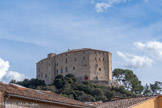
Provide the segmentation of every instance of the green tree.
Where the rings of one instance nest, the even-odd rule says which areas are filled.
[[[152,95],[156,95],[161,94],[162,90],[162,82],[157,81],[156,80],[154,84],[150,84],[150,88]]]
[[[146,84],[143,91],[143,95],[146,96],[150,96],[151,94],[150,86],[147,84]]]
[[[65,84],[63,75],[57,75],[54,80],[54,83],[53,83],[57,89],[63,89],[64,85]]]
[[[123,86],[128,90],[132,91],[133,93],[140,94],[143,90],[143,86],[141,85],[141,81],[139,81],[139,80],[135,74],[134,75],[133,71],[126,69],[127,70],[119,69],[115,69],[113,72],[113,77],[116,81],[117,79],[121,85],[125,85]]]

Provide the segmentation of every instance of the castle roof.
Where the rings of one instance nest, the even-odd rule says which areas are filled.
[[[109,53],[111,52],[100,50],[88,48],[83,48],[81,49],[77,49],[69,50],[65,52],[61,53],[60,54],[69,53],[77,52],[84,51],[96,51]],[[59,55],[59,54],[58,54],[58,55]]]

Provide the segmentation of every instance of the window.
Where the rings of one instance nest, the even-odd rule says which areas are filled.
[[[85,54],[85,51],[83,51],[83,54]]]
[[[67,57],[67,52],[66,55]]]
[[[103,60],[104,62],[104,57]]]
[[[100,62],[100,57],[99,60]]]
[[[47,78],[47,74],[45,74],[45,78]]]
[[[99,68],[99,71],[101,71],[101,68]]]
[[[95,53],[96,55],[96,50]]]
[[[99,53],[100,55],[100,52]]]
[[[58,67],[58,62],[57,65]]]
[[[77,61],[77,60],[76,56],[74,60]]]
[[[86,65],[88,64],[84,64],[84,67],[88,66]]]
[[[58,76],[58,70],[57,68],[56,73]]]
[[[67,68],[66,66],[65,71],[68,72],[68,67]]]
[[[67,57],[65,62],[67,63]]]
[[[98,60],[96,58],[95,56],[95,60]]]
[[[73,70],[75,70],[75,67],[73,67]]]
[[[61,68],[61,73],[63,73],[63,68]]]
[[[85,57],[83,57],[83,60],[85,60]]]

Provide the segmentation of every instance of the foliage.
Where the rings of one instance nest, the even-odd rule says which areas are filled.
[[[156,80],[154,84],[149,84],[151,85],[146,84],[144,88],[143,95],[148,96],[153,95],[157,95],[161,94],[162,90],[162,82],[157,81]]]
[[[25,79],[22,81],[11,80],[10,83],[13,83],[21,85],[28,88],[36,89],[38,85],[39,86],[45,86],[45,85],[44,81],[32,78],[33,79],[28,80],[30,79]]]
[[[126,88],[126,89],[131,91],[136,94],[140,94],[143,90],[143,86],[141,85],[141,81],[139,81],[139,80],[135,74],[134,75],[133,71],[126,69],[127,70],[119,69],[115,69],[113,72],[113,77],[114,79],[120,81],[118,82]]]
[[[141,81],[139,81],[136,75],[131,70],[115,69],[113,72],[113,78],[119,81],[119,82],[121,86],[117,87],[108,87],[96,84],[89,81],[78,82],[74,75],[72,74],[67,74],[66,76],[60,75],[56,76],[53,84],[51,85],[46,86],[44,82],[45,81],[43,81],[36,79],[24,79],[24,81],[21,81],[11,80],[11,83],[15,83],[26,87],[35,89],[51,91],[64,96],[74,99],[84,102],[106,101],[109,101],[113,97],[127,98],[134,97],[141,95],[141,91],[143,94],[143,95],[147,96],[160,94],[162,90],[162,82],[157,82],[157,81],[153,84],[147,85],[143,88],[142,84],[141,86]]]
[[[62,75],[58,75],[55,79],[53,84],[55,85],[58,90],[57,93],[70,98],[78,100],[85,102],[103,101],[107,101],[111,99],[111,98],[115,96],[126,97],[131,97],[136,96],[133,93],[127,90],[122,87],[116,88],[112,87],[114,88],[107,87],[100,85],[98,85],[89,81],[84,81],[81,83],[77,82],[77,81],[74,75],[70,74],[72,75],[67,74],[64,78]]]

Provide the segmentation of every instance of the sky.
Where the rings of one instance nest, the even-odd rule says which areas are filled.
[[[142,84],[153,83],[156,81],[162,81],[162,73],[161,69],[162,59],[162,0],[0,0],[0,81],[8,82],[12,79],[21,80],[25,78],[36,78],[36,62],[46,57],[48,53],[60,53],[68,50],[69,49],[90,48],[108,51],[112,53],[112,61],[113,69],[119,68],[132,70],[142,82]]]

